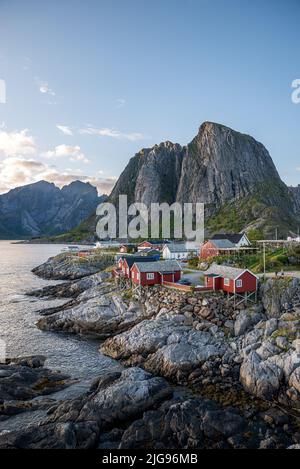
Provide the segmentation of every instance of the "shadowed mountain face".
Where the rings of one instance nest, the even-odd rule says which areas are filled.
[[[14,189],[6,194],[0,196],[0,238],[5,239],[14,239],[59,234],[68,231],[75,227],[92,214],[101,200],[98,195],[96,188],[89,184],[76,181],[60,189],[53,184],[43,181]]]
[[[227,230],[257,229],[264,230],[265,235],[272,235],[276,227],[285,235],[291,230],[295,230],[299,222],[299,204],[293,190],[288,188],[281,180],[270,156],[265,147],[250,136],[242,134],[222,125],[206,122],[200,128],[198,134],[191,143],[184,147],[168,142],[141,151],[131,160],[119,179],[110,197],[115,204],[120,194],[127,194],[130,201],[143,202],[149,206],[151,202],[202,202],[206,204],[206,226],[209,232],[222,229]]]

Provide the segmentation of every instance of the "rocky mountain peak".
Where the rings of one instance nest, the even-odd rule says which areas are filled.
[[[143,202],[149,206],[152,202],[188,202],[192,203],[205,202],[208,220],[223,210],[230,214],[231,220],[226,220],[226,229],[245,229],[249,226],[257,228],[270,224],[294,226],[297,215],[295,197],[281,180],[271,157],[265,147],[251,136],[238,132],[224,125],[212,122],[204,122],[200,127],[197,135],[188,145],[184,146],[167,141],[144,150],[131,159],[112,192],[110,198],[113,202],[121,194],[128,194],[130,202]],[[223,218],[220,215],[220,225],[217,229],[221,228]]]

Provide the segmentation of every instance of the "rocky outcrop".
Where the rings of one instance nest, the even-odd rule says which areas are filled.
[[[32,272],[36,275],[45,279],[62,280],[73,280],[78,279],[95,274],[113,265],[114,259],[112,255],[106,254],[100,254],[87,258],[80,258],[75,255],[72,255],[68,253],[63,253],[49,259],[43,264],[33,269]]]
[[[188,390],[172,388],[163,378],[155,377],[139,368],[130,368],[121,372],[108,372],[95,381],[89,393],[52,407],[48,412],[48,416],[43,422],[19,430],[0,433],[0,449],[14,448],[21,449],[137,449],[203,449],[286,448],[299,444],[300,437],[296,430],[296,425],[289,425],[287,416],[281,410],[271,409],[245,415],[235,408],[224,408],[210,400],[196,397]]]
[[[99,273],[85,277],[76,281],[69,282],[53,285],[47,286],[37,290],[27,292],[27,295],[40,298],[48,297],[46,298],[76,298],[90,289],[95,288],[101,285],[106,280],[110,278],[110,274],[105,272],[99,272]]]
[[[299,279],[288,277],[287,278],[267,279],[261,286],[261,292],[262,302],[267,314],[270,318],[278,317],[285,312],[291,311],[295,308],[300,308],[300,290]]]
[[[112,373],[105,375],[95,383],[90,394],[62,404],[53,410],[49,418],[38,427],[33,426],[21,431],[0,435],[0,448],[96,448],[100,433],[116,425],[120,425],[139,417],[142,413],[158,404],[171,395],[171,390],[167,383],[161,378],[154,377],[138,368],[132,368],[120,373]]]
[[[76,181],[60,189],[53,184],[45,181],[41,181],[36,183],[14,189],[6,194],[0,196],[0,216],[1,220],[0,233],[0,238],[9,239],[18,239],[23,238],[58,234],[76,227],[80,223],[91,215],[95,210],[102,198],[98,197],[97,189],[89,184]]]
[[[39,409],[48,408],[53,405],[53,401],[45,400],[34,400],[39,396],[46,396],[62,389],[71,383],[67,376],[61,373],[52,371],[44,367],[45,357],[39,356],[34,356],[7,360],[5,364],[0,364],[0,421],[22,412]]]
[[[107,338],[111,335],[122,332],[132,327],[146,317],[151,316],[152,313],[137,302],[126,302],[118,295],[113,293],[111,284],[104,284],[101,287],[91,288],[83,295],[82,301],[68,309],[64,308],[62,311],[46,316],[38,321],[37,325],[41,330],[68,332],[80,335],[91,336],[101,339]]]
[[[160,375],[177,382],[182,382],[194,369],[202,366],[205,362],[214,358],[220,358],[228,351],[228,347],[223,339],[223,335],[214,335],[209,332],[197,331],[190,327],[189,323],[184,315],[167,315],[150,320],[145,320],[133,328],[129,331],[107,340],[101,348],[101,352],[117,359],[121,359],[128,364],[143,364],[143,367],[154,374]]]

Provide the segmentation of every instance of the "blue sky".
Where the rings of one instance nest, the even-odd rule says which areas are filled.
[[[300,77],[299,47],[300,43],[300,2],[296,0],[214,0],[85,0],[51,0],[0,0],[0,78],[6,82],[6,104],[0,104],[0,193],[16,186],[43,178],[61,185],[75,178],[88,179],[98,185],[100,192],[108,191],[131,157],[143,147],[148,147],[165,140],[186,144],[194,137],[201,123],[206,120],[218,122],[252,135],[267,147],[284,181],[294,185],[300,183],[300,105],[293,104],[291,82]]]

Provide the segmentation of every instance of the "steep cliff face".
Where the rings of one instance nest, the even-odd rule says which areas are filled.
[[[115,202],[117,198],[120,194],[127,194],[129,203],[136,202],[143,202],[149,207],[150,203],[159,202],[165,202],[172,203],[176,198],[179,183],[182,169],[182,163],[185,149],[178,144],[174,144],[170,142],[166,142],[155,146],[151,149],[144,149],[132,158],[125,170],[120,177],[111,194],[110,199]]]
[[[198,201],[219,206],[231,200],[238,200],[251,194],[264,184],[271,182],[283,189],[284,185],[281,181],[271,158],[264,146],[249,136],[234,131],[224,126],[212,123],[204,123],[200,128],[199,133],[188,146],[183,162],[180,182],[177,194],[177,200],[183,202],[187,200],[194,202]]]
[[[72,182],[71,184],[60,189],[54,185],[44,181],[41,181],[37,183],[17,188],[12,190],[6,194],[0,196],[0,238],[4,239],[9,238],[23,238],[37,236],[49,235],[62,233],[75,227],[94,212],[99,202],[99,198],[96,189],[88,183],[83,183],[79,181]]]
[[[130,201],[144,202],[149,206],[151,202],[202,202],[206,204],[207,227],[212,231],[222,229],[240,230],[250,228],[264,229],[268,235],[277,227],[285,231],[294,229],[299,221],[300,196],[298,206],[293,194],[281,180],[270,155],[264,146],[248,135],[242,134],[220,124],[205,122],[200,128],[197,136],[185,147],[169,142],[163,143],[150,149],[143,150],[132,159],[120,177],[110,197],[115,203],[119,194],[127,194]]]

